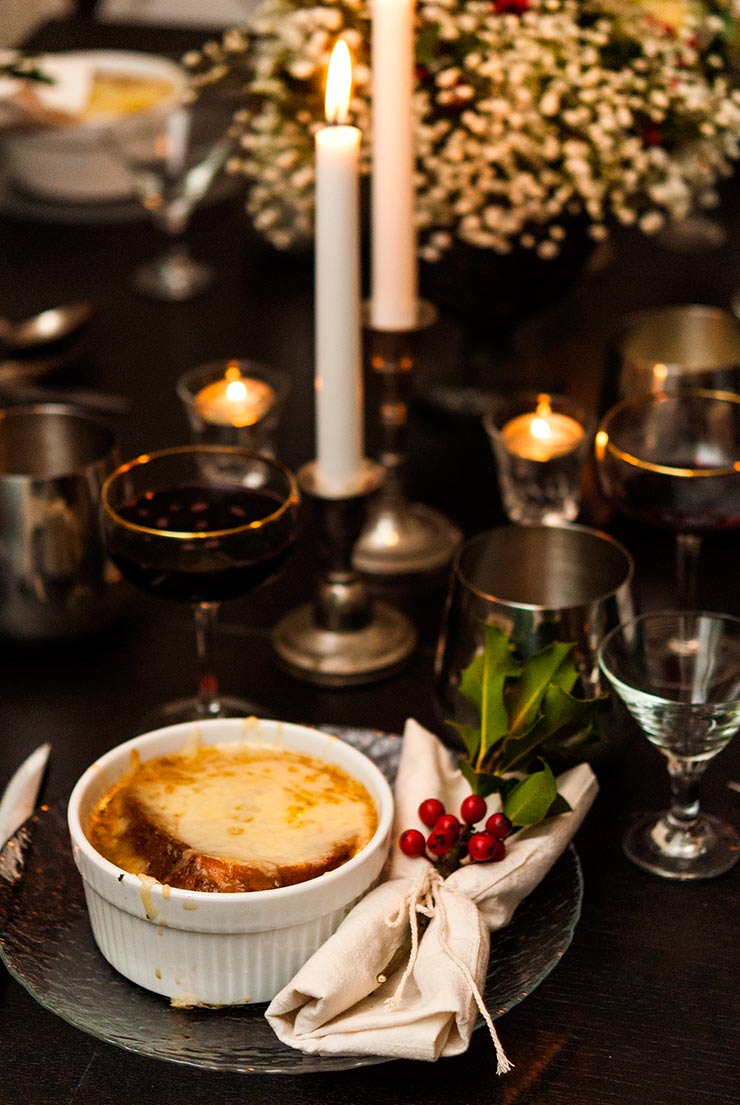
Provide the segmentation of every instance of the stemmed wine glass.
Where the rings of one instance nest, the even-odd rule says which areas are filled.
[[[154,225],[170,239],[170,248],[163,256],[138,268],[133,279],[136,290],[155,298],[174,301],[186,300],[205,290],[212,282],[214,273],[211,267],[192,258],[184,239],[194,209],[207,193],[214,179],[225,163],[232,149],[230,126],[233,116],[233,105],[230,98],[206,89],[199,97],[138,114],[121,121],[107,131],[108,141],[127,170],[137,197],[151,216]]]
[[[700,812],[699,789],[701,776],[708,761],[724,748],[740,727],[740,619],[729,615],[698,612],[663,612],[642,615],[615,628],[604,638],[598,654],[602,671],[648,738],[666,756],[671,784],[671,809],[665,813],[644,815],[631,827],[624,839],[625,852],[637,865],[658,875],[679,879],[709,878],[729,870],[740,858],[740,836],[720,818]]]
[[[117,468],[106,481],[101,492],[104,531],[110,555],[126,579],[148,593],[191,604],[194,611],[199,675],[197,697],[164,707],[161,723],[226,716],[243,716],[255,712],[250,703],[220,695],[212,660],[212,640],[220,601],[246,595],[272,576],[285,558],[296,535],[299,496],[294,475],[279,462],[248,450],[234,447],[192,445],[145,454]]]
[[[689,608],[695,605],[697,573],[702,533],[740,526],[740,394],[700,389],[683,389],[627,399],[611,408],[602,419],[595,438],[597,470],[603,492],[625,513],[649,524],[668,528],[676,533],[677,557],[678,607]]]

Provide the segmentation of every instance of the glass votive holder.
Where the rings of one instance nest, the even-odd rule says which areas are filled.
[[[197,444],[238,446],[270,456],[275,455],[275,436],[290,388],[288,375],[278,369],[248,360],[233,359],[214,361],[187,371],[178,378],[176,389],[187,415],[193,440]]]
[[[582,408],[566,397],[542,393],[523,393],[496,402],[484,417],[483,422],[496,459],[500,492],[504,509],[511,522],[526,525],[557,525],[576,520],[581,506],[583,466],[588,452],[592,429],[592,420]]]

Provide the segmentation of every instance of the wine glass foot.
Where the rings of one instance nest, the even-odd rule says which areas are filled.
[[[137,269],[133,277],[133,284],[136,290],[149,297],[172,302],[186,301],[206,291],[212,284],[215,278],[215,272],[210,266],[195,261],[186,254],[178,253],[166,255]]]
[[[204,708],[202,701],[194,696],[173,701],[155,709],[146,715],[142,723],[144,732],[171,725],[192,721],[196,722],[215,718],[234,717],[267,716],[265,709],[247,700],[230,696],[221,696],[215,700],[211,709]]]
[[[731,869],[740,860],[740,837],[732,827],[714,815],[702,814],[690,828],[680,828],[673,823],[668,815],[651,813],[642,816],[630,827],[623,839],[624,852],[633,862],[645,870],[663,877],[684,880],[706,879],[720,875]]]

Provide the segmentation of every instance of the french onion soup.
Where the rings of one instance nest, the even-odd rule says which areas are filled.
[[[133,753],[131,768],[96,804],[85,831],[89,841],[105,858],[125,870],[182,889],[228,893],[269,889],[309,881],[344,864],[370,841],[379,823],[375,806],[366,788],[340,768],[308,755],[269,745],[221,744],[195,747],[142,762]]]

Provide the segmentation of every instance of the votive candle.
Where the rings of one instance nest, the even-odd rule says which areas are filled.
[[[275,390],[264,381],[243,376],[237,364],[227,365],[223,378],[206,385],[195,396],[194,403],[198,414],[203,421],[214,425],[229,426],[240,428],[254,425],[263,418],[274,405],[276,398]]]

